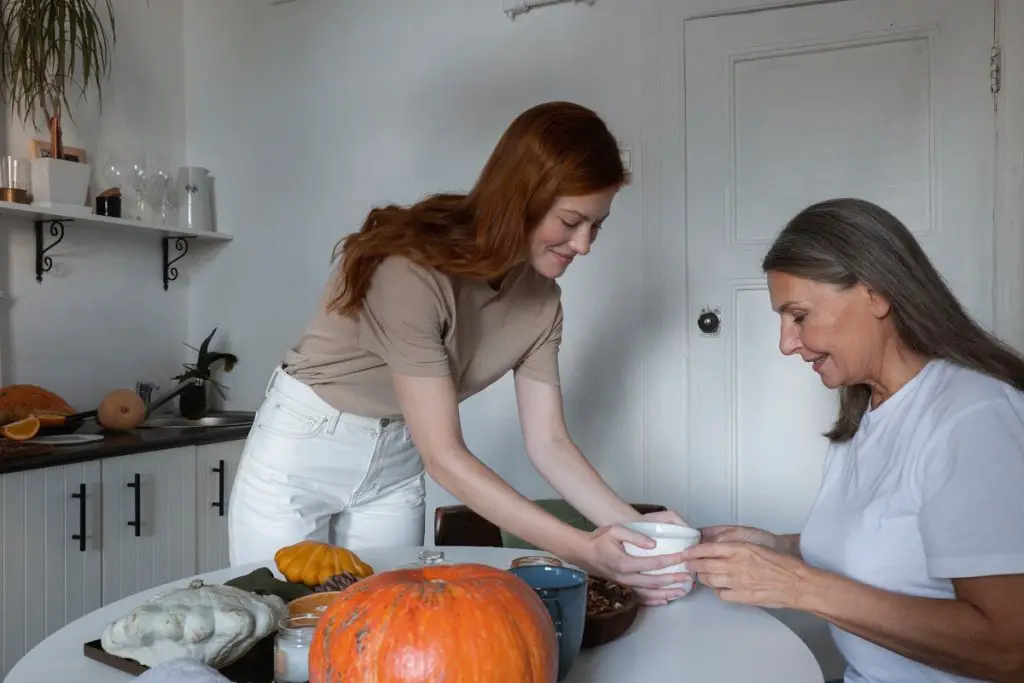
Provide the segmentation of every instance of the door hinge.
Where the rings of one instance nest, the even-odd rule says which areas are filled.
[[[1001,47],[997,45],[992,47],[990,55],[990,88],[993,95],[998,95],[1001,89],[1001,80],[1002,74],[1001,70],[1002,62],[1001,58],[1002,54]]]

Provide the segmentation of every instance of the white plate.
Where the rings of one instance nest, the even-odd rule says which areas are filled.
[[[52,435],[32,438],[30,443],[44,444],[58,446],[75,446],[102,441],[104,437],[98,434],[69,434],[65,435]]]

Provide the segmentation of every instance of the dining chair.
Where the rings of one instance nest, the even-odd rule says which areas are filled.
[[[445,546],[504,547],[526,549],[537,549],[533,545],[498,527],[464,505],[439,506],[435,509],[434,532],[434,546]],[[552,498],[533,500],[536,504],[560,520],[584,531],[593,531],[596,527],[564,499]],[[665,506],[646,503],[630,503],[641,514],[666,510]]]

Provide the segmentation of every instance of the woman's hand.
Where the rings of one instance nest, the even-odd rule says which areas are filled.
[[[712,541],[692,546],[683,552],[683,558],[690,572],[696,574],[698,581],[714,589],[722,600],[772,608],[786,607],[794,608],[798,605],[802,585],[809,579],[816,570],[794,556],[751,541]]]
[[[656,545],[652,539],[616,524],[595,529],[579,552],[578,557],[567,558],[571,562],[578,565],[590,574],[608,579],[633,588],[644,605],[659,605],[686,594],[687,590],[676,588],[667,589],[663,586],[689,581],[689,573],[646,574],[642,573],[682,563],[682,553],[644,557],[634,557],[626,553],[622,543],[628,542],[643,548],[652,548]],[[667,519],[651,521],[673,521]]]
[[[709,526],[701,529],[703,542],[744,542],[757,544],[801,559],[800,542],[800,534],[775,534],[755,527],[732,525]]]
[[[727,542],[740,542],[751,543],[777,550],[777,537],[770,532],[754,527],[734,525],[719,525],[701,528],[702,536],[702,542],[708,543]]]

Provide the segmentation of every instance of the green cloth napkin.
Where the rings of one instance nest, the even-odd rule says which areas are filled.
[[[596,527],[564,499],[542,499],[533,501],[540,507],[560,520],[578,529],[589,532],[594,531]],[[502,529],[501,532],[503,547],[533,550],[538,550],[537,547],[518,537]]]
[[[286,603],[312,593],[313,590],[302,584],[283,581],[275,577],[271,570],[265,567],[261,567],[245,575],[234,578],[223,583],[227,585],[251,592],[263,594],[272,594],[281,597]]]

